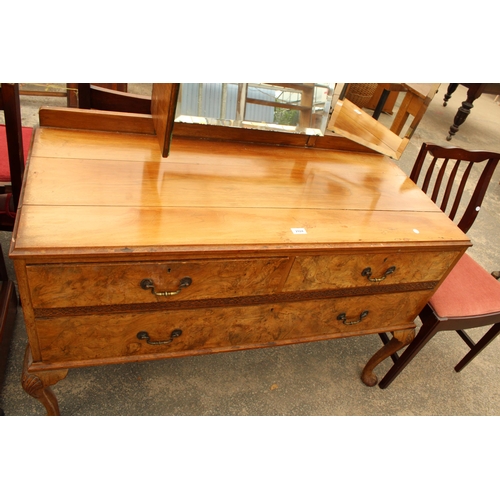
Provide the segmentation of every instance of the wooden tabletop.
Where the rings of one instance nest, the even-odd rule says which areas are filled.
[[[13,257],[29,253],[75,253],[94,254],[112,249],[117,253],[169,251],[175,248],[196,248],[213,249],[263,247],[270,249],[368,245],[469,244],[468,239],[392,161],[380,155],[324,150],[174,139],[169,158],[161,158],[156,136],[39,128],[35,134],[18,224],[11,250]],[[296,234],[291,229],[304,229]]]

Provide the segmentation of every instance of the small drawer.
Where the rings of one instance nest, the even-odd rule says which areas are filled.
[[[407,252],[362,254],[342,254],[334,255],[297,257],[285,284],[283,290],[290,291],[330,289],[360,287],[431,281],[439,281],[453,263],[459,256],[459,252],[443,252],[421,251],[417,253]]]
[[[27,271],[33,308],[73,307],[141,303],[149,303],[159,301],[189,300],[267,294],[274,293],[281,283],[288,269],[289,258],[269,258],[193,261],[147,262],[120,264],[29,265]]]
[[[135,360],[161,358],[301,342],[396,330],[411,327],[413,320],[429,298],[429,290],[410,293],[382,294],[343,298],[246,306],[136,313],[71,316],[36,320],[36,328],[43,362],[62,364],[91,364],[97,360],[114,358],[123,361],[131,357]]]

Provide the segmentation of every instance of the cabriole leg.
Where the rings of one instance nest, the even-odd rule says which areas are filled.
[[[49,371],[29,372],[28,370],[32,362],[32,356],[30,347],[28,343],[25,354],[22,377],[22,385],[24,390],[31,396],[39,400],[45,406],[48,416],[55,416],[60,415],[57,399],[50,386],[55,384],[67,376],[68,370],[57,370]]]
[[[382,362],[382,361],[410,343],[414,339],[415,333],[415,329],[409,329],[407,330],[395,331],[390,341],[377,351],[367,363],[362,373],[361,378],[364,384],[370,387],[374,386],[378,383],[378,378],[373,372],[376,366]]]

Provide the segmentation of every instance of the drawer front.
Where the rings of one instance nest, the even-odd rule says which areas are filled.
[[[296,258],[284,287],[283,291],[317,290],[322,289],[362,287],[431,281],[439,281],[455,260],[459,257],[459,252],[443,252],[421,251],[417,253],[408,252],[361,254],[342,254],[326,256],[305,256]]]
[[[287,272],[289,259],[285,258],[266,258],[223,260],[156,262],[117,264],[34,265],[26,266],[33,307],[39,308],[70,307],[125,304],[241,296],[273,293],[279,287]],[[173,295],[156,295],[152,293],[153,288],[156,293],[181,291]],[[184,278],[189,278],[192,283],[188,286],[179,286]],[[149,288],[142,288],[143,280],[149,280],[145,287],[149,284]]]
[[[76,362],[91,364],[99,359],[124,358],[130,357],[151,359],[253,347],[259,347],[395,330],[409,327],[429,297],[429,290],[409,293],[381,294],[368,296],[239,307],[182,310],[155,312],[73,316],[36,320],[36,328],[43,362],[69,364]],[[147,337],[152,342],[169,342],[157,345],[148,344]]]

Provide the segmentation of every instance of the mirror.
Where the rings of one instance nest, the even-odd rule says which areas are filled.
[[[395,159],[400,158],[438,89],[440,84],[383,83],[373,84],[366,84],[343,84],[338,98],[332,106],[333,110],[327,129],[383,154]]]

